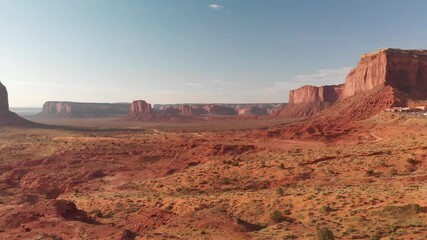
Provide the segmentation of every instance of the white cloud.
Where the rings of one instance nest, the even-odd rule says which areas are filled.
[[[188,86],[197,87],[202,87],[202,84],[198,83],[185,83],[184,85]]]
[[[322,69],[315,72],[315,73],[303,75],[298,75],[293,77],[292,80],[296,82],[307,83],[315,85],[333,84],[337,84],[344,83],[345,81],[346,76],[349,72],[351,68],[349,67],[341,67],[343,68],[333,69]]]
[[[214,79],[212,82],[214,83],[226,85],[238,85],[237,83],[229,81],[219,80],[218,79]]]
[[[223,5],[215,4],[211,4],[207,6],[213,10],[220,10],[224,9],[224,6]]]

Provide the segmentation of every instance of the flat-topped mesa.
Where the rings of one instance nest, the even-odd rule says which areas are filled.
[[[346,78],[345,84],[340,85],[324,86],[318,87],[307,85],[295,90],[291,90],[289,96],[289,103],[293,104],[304,103],[315,103],[324,102],[333,103],[345,98],[380,87],[390,86],[395,89],[410,95],[411,97],[423,99],[427,98],[427,50],[405,50],[399,49],[388,48],[381,49],[372,53],[363,54],[357,66],[350,71]]]
[[[6,88],[0,81],[0,112],[8,112],[9,110],[8,93]]]
[[[289,94],[289,104],[309,103],[322,102],[327,102],[332,103],[338,101],[342,97],[342,93],[344,89],[344,84],[340,85],[332,85],[322,86],[318,87],[310,85],[306,85],[302,87],[295,90],[291,90]]]
[[[259,107],[260,106],[249,106],[244,108],[238,109],[238,115],[241,116],[257,116],[268,115],[268,109]]]
[[[209,104],[211,105],[204,105],[203,107],[206,111],[207,113],[217,115],[236,115],[237,113],[235,109],[230,107],[222,106],[214,104]]]
[[[143,100],[135,100],[137,101],[133,101],[130,108],[130,114],[148,114],[152,112],[152,109],[151,104],[150,104]]]
[[[43,106],[42,112],[38,115],[44,117],[103,117],[119,115],[124,115],[129,113],[130,105],[129,103],[92,103],[76,102],[54,101],[47,101]]]
[[[382,49],[372,53],[362,55],[357,67],[351,70],[346,79],[344,97],[352,96],[360,92],[368,91],[380,86],[389,86],[406,93],[416,98],[423,98],[427,97],[427,50],[407,50],[387,48],[388,49]]]
[[[43,104],[42,113],[42,115],[51,116],[56,115],[60,116],[59,115],[63,116],[64,115],[71,115],[72,113],[72,106],[70,103],[50,101]]]
[[[343,101],[351,97],[356,97],[360,95],[368,96],[373,100],[369,102],[369,105],[375,105],[375,108],[360,105],[358,109],[349,109],[352,111],[359,111],[359,113],[366,113],[368,109],[372,109],[371,115],[386,108],[397,106],[405,105],[408,99],[417,100],[427,99],[427,50],[407,50],[387,48],[367,54],[362,55],[356,67],[352,69],[346,78],[345,84],[333,86],[323,86],[319,87],[309,86],[304,86],[298,89],[290,91],[289,98],[289,105],[282,110],[279,114],[285,116],[308,116],[321,111],[332,104]],[[369,95],[379,93],[385,93],[378,97]]]

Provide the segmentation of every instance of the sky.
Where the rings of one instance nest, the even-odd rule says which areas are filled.
[[[221,1],[189,0],[19,0],[0,0],[0,80],[9,90],[9,99],[11,107],[40,107],[47,101],[114,102],[130,102],[140,98],[151,103],[224,103],[287,102],[289,90],[308,84],[318,85],[343,83],[349,70],[356,65],[361,54],[388,47],[410,49],[427,49],[427,1],[419,0],[293,0],[235,0]]]

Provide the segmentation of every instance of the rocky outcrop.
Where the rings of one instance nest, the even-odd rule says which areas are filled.
[[[373,53],[362,55],[357,67],[351,70],[346,79],[344,97],[352,96],[360,92],[367,91],[379,86],[390,86],[396,89],[409,94],[414,97],[421,98],[427,97],[427,50],[412,50],[390,49],[382,49]]]
[[[152,109],[151,104],[150,104],[143,100],[135,100],[137,101],[133,101],[130,107],[130,113],[133,114],[148,114],[152,112]]]
[[[181,107],[180,105],[181,114],[192,114],[192,107],[188,105],[182,105]]]
[[[8,93],[6,88],[0,81],[0,112],[4,112],[9,111]]]
[[[47,117],[105,117],[119,115],[124,115],[128,113],[130,108],[130,103],[90,103],[68,102],[63,102],[49,101],[44,104],[42,111],[38,116]]]
[[[217,115],[236,115],[237,113],[235,109],[233,108],[222,106],[214,104],[209,104],[211,105],[205,105],[203,108],[205,109],[207,113]]]
[[[267,109],[256,106],[249,106],[251,107],[241,108],[243,109],[238,109],[238,115],[241,116],[258,116],[267,115],[268,113]]]
[[[342,93],[344,89],[344,85],[330,85],[322,86],[318,87],[309,85],[307,85],[295,90],[291,90],[289,94],[289,103],[292,104],[304,103],[323,102],[336,102],[342,97]]]
[[[390,87],[393,89],[392,94],[399,92],[413,99],[427,99],[427,50],[404,50],[387,48],[368,54],[362,55],[358,65],[350,71],[346,78],[345,84],[329,86],[323,86],[317,87],[307,85],[295,90],[291,90],[289,94],[289,105],[280,112],[279,115],[290,116],[301,116],[310,115],[322,110],[329,105],[359,94],[381,88]],[[389,96],[386,104],[382,103],[381,106],[390,107],[396,102],[401,103],[403,98],[398,101],[392,101],[393,96]]]

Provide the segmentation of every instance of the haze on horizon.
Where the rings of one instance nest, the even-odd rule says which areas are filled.
[[[138,1],[134,0],[112,1],[98,1],[0,0],[0,80],[8,87],[11,107],[40,107],[45,101],[54,100],[93,102],[129,102],[136,99],[144,99],[151,103],[217,102],[228,103],[287,102],[289,90],[307,84],[321,85],[343,83],[350,68],[356,65],[360,54],[387,47],[410,49],[427,49],[427,31],[425,27],[427,2],[387,0],[366,1],[312,0],[292,1],[270,0],[263,1],[247,0],[213,1],[196,0],[178,1]]]

